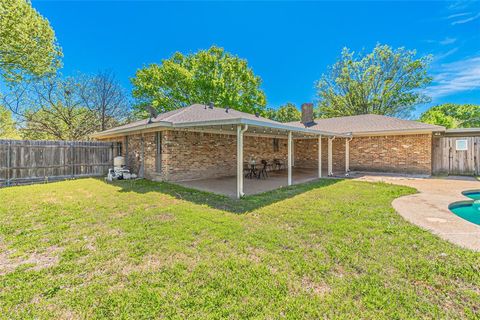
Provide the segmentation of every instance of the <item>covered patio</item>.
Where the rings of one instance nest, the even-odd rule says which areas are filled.
[[[176,183],[182,186],[199,190],[221,194],[231,197],[236,197],[237,195],[236,185],[237,177],[235,176],[230,176],[226,177],[210,178],[188,181],[182,181]],[[288,186],[288,174],[287,170],[286,170],[268,172],[269,176],[265,179],[244,179],[244,192],[247,196],[261,193]],[[307,168],[292,168],[292,185],[304,183],[316,180],[318,179],[318,173],[317,169]],[[332,178],[339,178],[345,176],[345,172],[334,172]],[[327,177],[327,171],[326,168],[323,172],[322,176]]]
[[[181,185],[192,188],[226,195],[238,198],[248,195],[260,193],[283,187],[315,180],[324,177],[344,177],[349,171],[349,142],[352,136],[345,134],[335,134],[328,132],[293,126],[272,121],[265,121],[261,118],[252,120],[241,118],[227,121],[198,123],[182,125],[180,130],[218,135],[225,135],[234,136],[236,144],[235,164],[232,164],[236,171],[235,175],[214,176],[175,182]],[[333,141],[342,141],[342,153],[334,155]],[[337,164],[334,172],[334,157],[341,157],[342,169],[339,169]],[[251,166],[258,168],[258,176],[249,174]],[[279,170],[275,169],[277,160],[282,164]],[[275,153],[267,150],[273,147]],[[260,176],[262,169],[267,172]],[[213,154],[217,150],[211,150]]]

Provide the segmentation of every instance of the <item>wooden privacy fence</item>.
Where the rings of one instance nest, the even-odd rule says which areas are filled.
[[[113,144],[105,142],[52,141],[18,140],[0,140],[0,187],[4,186],[36,182],[52,180],[58,180],[70,178],[105,175],[113,164]]]
[[[469,137],[442,137],[433,139],[432,162],[432,168],[433,174],[469,175],[480,175],[480,166],[479,162],[480,158],[480,136]]]

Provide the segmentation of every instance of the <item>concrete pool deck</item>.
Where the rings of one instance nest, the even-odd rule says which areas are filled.
[[[393,201],[392,205],[397,212],[408,221],[418,226],[435,234],[444,239],[461,246],[476,251],[480,251],[480,226],[467,221],[459,217],[450,211],[448,207],[453,202],[465,200],[472,200],[462,195],[462,191],[473,189],[480,189],[480,182],[472,177],[421,178],[415,177],[400,176],[378,175],[367,173],[363,175],[357,174],[355,180],[374,182],[382,182],[412,187],[418,190],[419,193],[398,198]]]

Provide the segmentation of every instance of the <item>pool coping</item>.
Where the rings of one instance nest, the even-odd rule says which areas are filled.
[[[467,197],[468,197],[467,194],[475,193],[479,193],[480,195],[480,189],[470,189],[472,190],[468,190],[462,191],[462,195],[466,196]],[[470,199],[474,201],[474,199],[470,198]]]

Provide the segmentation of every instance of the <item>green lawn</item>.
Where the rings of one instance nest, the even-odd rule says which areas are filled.
[[[415,192],[411,189],[390,185],[341,180],[325,180],[237,200],[186,189],[169,184],[142,181],[107,184],[96,178],[47,184],[0,189],[0,318],[108,318],[143,319],[152,318],[239,319],[252,318],[265,319],[371,318],[401,319],[410,318],[476,318],[480,317],[480,255],[448,243],[408,223],[395,213],[390,204],[394,198]]]

